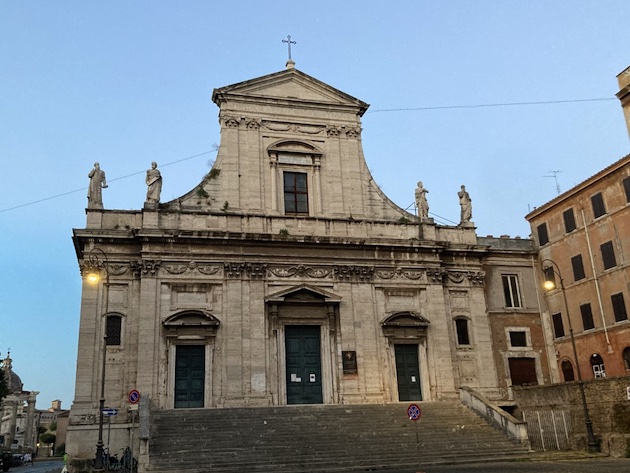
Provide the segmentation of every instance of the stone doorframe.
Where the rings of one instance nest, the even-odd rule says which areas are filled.
[[[162,323],[166,340],[167,359],[168,365],[166,384],[166,409],[174,409],[176,351],[178,345],[205,345],[204,401],[204,408],[208,408],[213,406],[212,376],[213,356],[216,336],[216,332],[220,324],[219,320],[211,314],[198,310],[188,310],[171,315]]]
[[[390,377],[386,381],[390,388],[390,402],[399,402],[399,398],[396,368],[395,350],[394,345],[399,344],[413,344],[418,345],[418,351],[420,374],[421,389],[423,401],[427,401],[432,400],[434,396],[431,387],[429,371],[429,362],[427,354],[427,332],[430,322],[424,316],[412,311],[395,312],[387,316],[381,321],[382,330],[384,335],[387,340],[387,357],[390,368],[386,374]]]
[[[341,350],[337,337],[339,322],[339,305],[341,298],[336,295],[319,288],[303,284],[270,295],[265,298],[266,313],[270,330],[270,385],[272,389],[272,401],[274,405],[287,405],[286,371],[285,326],[290,325],[320,325],[320,345],[323,404],[339,404],[339,362]]]

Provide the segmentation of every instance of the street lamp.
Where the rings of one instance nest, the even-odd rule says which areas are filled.
[[[107,256],[105,252],[99,248],[93,248],[88,255],[86,280],[93,284],[97,284],[101,279],[100,274],[102,268],[105,272],[106,276],[103,295],[105,302],[105,308],[104,315],[106,318],[108,313],[109,285],[109,281],[110,273]],[[106,354],[107,336],[106,327],[104,327],[103,338],[103,343],[101,352],[102,358],[101,380],[99,406],[99,419],[98,440],[96,446],[96,454],[94,464],[95,469],[100,470],[104,470],[104,451],[103,434],[104,416],[103,412],[105,405],[105,385],[106,363]]]
[[[571,344],[577,371],[578,385],[580,393],[586,429],[588,450],[590,452],[595,452],[599,451],[599,446],[595,438],[586,400],[584,385],[581,374],[579,362],[569,309],[566,293],[562,276],[558,266],[552,259],[542,259],[541,264],[544,276],[543,288],[548,292],[557,288],[554,275],[557,275],[560,283],[560,287],[563,297],[568,323]]]

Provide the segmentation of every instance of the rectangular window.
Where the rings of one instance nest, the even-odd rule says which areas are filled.
[[[502,275],[504,294],[506,307],[511,308],[521,307],[520,295],[517,275]]]
[[[623,180],[623,185],[627,202],[630,202],[630,177],[628,177]]]
[[[554,330],[555,338],[558,338],[566,336],[565,335],[562,317],[562,313],[557,313],[552,315],[552,319]]]
[[[614,250],[613,244],[610,240],[609,242],[605,243],[600,246],[604,267],[604,269],[609,269],[617,265]]]
[[[581,255],[577,255],[573,257],[572,256],[571,260],[575,282],[585,278],[585,274],[583,264],[582,257]]]
[[[593,316],[590,303],[580,305],[580,309],[584,330],[589,330],[594,328]]]
[[[566,210],[563,214],[565,229],[566,233],[568,233],[576,229],[576,225],[573,208],[569,208],[571,209]]]
[[[538,237],[539,241],[539,245],[543,246],[549,242],[547,227],[546,223],[543,223],[537,227]]]
[[[616,323],[617,322],[623,321],[628,319],[623,293],[619,293],[617,294],[611,295],[611,300]]]
[[[284,172],[284,191],[285,213],[290,214],[308,214],[308,201],[307,178],[307,173]]]
[[[470,345],[470,341],[468,327],[468,320],[466,319],[460,318],[455,320],[456,328],[457,339],[458,345]]]
[[[606,210],[602,194],[601,192],[592,196],[591,199],[594,216],[594,218],[597,218],[605,214],[606,214]]]
[[[524,331],[511,331],[509,332],[510,338],[510,345],[513,347],[527,347],[527,341],[526,332]]]
[[[121,344],[121,329],[122,317],[114,315],[111,315],[106,317],[106,345],[117,346]]]

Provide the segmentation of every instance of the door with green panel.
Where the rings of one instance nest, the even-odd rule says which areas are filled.
[[[205,345],[179,345],[176,347],[175,378],[175,408],[204,408],[205,363]]]
[[[287,404],[319,404],[323,402],[321,371],[320,332],[320,326],[302,325],[298,326],[285,326],[286,367]]]

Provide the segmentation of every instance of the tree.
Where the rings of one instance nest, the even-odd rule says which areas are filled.
[[[49,429],[49,430],[53,432],[56,431],[57,427],[57,423],[55,422],[54,422],[50,424]]]
[[[39,436],[39,438],[42,443],[50,445],[50,444],[54,444],[56,440],[56,435],[51,433],[44,433]]]
[[[7,381],[5,377],[4,366],[0,363],[0,403],[8,393],[8,386]]]

